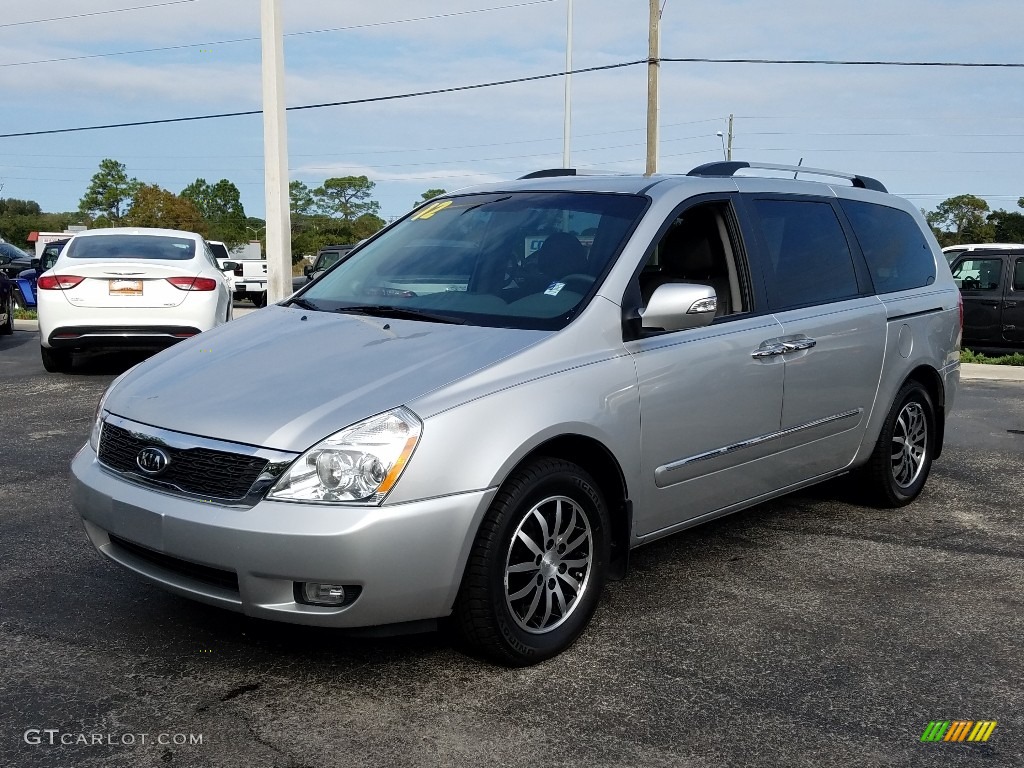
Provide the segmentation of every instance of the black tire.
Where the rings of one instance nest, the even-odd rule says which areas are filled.
[[[864,470],[867,490],[873,502],[884,507],[899,507],[910,503],[920,494],[928,477],[935,449],[936,423],[934,407],[928,391],[917,381],[908,381],[898,392],[887,416],[872,455]]]
[[[15,305],[14,298],[12,293],[8,300],[6,311],[6,319],[4,323],[0,328],[0,335],[11,335],[14,331],[13,320],[14,322],[14,311]]]
[[[248,296],[255,307],[260,308],[267,306],[267,291],[256,293],[249,293]]]
[[[453,626],[470,651],[507,666],[528,666],[552,657],[571,646],[587,626],[597,606],[606,578],[609,547],[609,524],[607,506],[596,483],[584,469],[570,462],[545,456],[519,469],[504,483],[481,524],[468,561],[454,610]]]
[[[70,350],[46,348],[41,346],[40,349],[42,362],[45,370],[52,373],[66,373],[70,371],[72,366],[72,358]]]

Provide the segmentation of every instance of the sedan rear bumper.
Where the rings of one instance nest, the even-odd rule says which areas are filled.
[[[191,326],[70,326],[56,328],[47,335],[47,345],[52,348],[65,349],[71,348],[78,349],[93,347],[157,347],[168,346],[201,333],[201,329]]]

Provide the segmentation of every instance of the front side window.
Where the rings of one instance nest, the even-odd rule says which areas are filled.
[[[190,260],[195,254],[195,241],[191,239],[156,235],[97,235],[72,239],[65,254],[71,259],[142,259],[165,260]]]
[[[955,265],[953,272],[953,278],[958,287],[964,290],[995,290],[999,288],[1002,269],[1002,258],[965,258]]]
[[[751,311],[745,271],[739,254],[740,250],[730,206],[723,202],[701,204],[687,210],[675,219],[652,251],[639,276],[639,284],[642,303],[646,306],[655,289],[665,284],[678,282],[703,284],[713,287],[716,293],[717,305],[716,316],[721,317]]]
[[[860,294],[850,249],[838,217],[829,203],[801,200],[758,199],[753,202],[767,251],[762,265],[770,309],[774,311],[853,298]]]
[[[1018,258],[1015,263],[1014,271],[1013,288],[1014,291],[1024,291],[1024,258]]]
[[[558,329],[568,323],[591,294],[647,207],[647,198],[633,195],[551,192],[468,195],[438,199],[417,210],[364,246],[304,292],[300,300],[311,309],[387,314],[398,313],[424,319],[513,328]]]
[[[843,199],[840,204],[850,221],[868,266],[876,292],[881,294],[918,288],[932,284],[935,279],[935,263],[933,254],[920,228],[912,217],[904,211],[885,206]]]

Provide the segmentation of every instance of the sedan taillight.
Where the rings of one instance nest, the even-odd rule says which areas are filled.
[[[215,279],[200,277],[171,277],[165,279],[175,287],[181,290],[188,291],[212,291],[216,289],[217,283]]]
[[[43,290],[68,290],[74,288],[85,279],[82,277],[71,275],[43,275],[38,278],[37,287]]]

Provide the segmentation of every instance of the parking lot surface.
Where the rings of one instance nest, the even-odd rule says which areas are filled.
[[[68,464],[86,438],[97,398],[108,383],[139,357],[93,355],[68,375],[45,374],[39,361],[37,333],[23,326],[0,344],[0,673],[0,764],[16,766],[542,766],[1024,766],[1024,562],[1024,382],[966,381],[946,435],[946,447],[919,502],[897,511],[861,506],[855,481],[847,478],[729,517],[635,551],[627,580],[610,584],[588,632],[566,654],[534,668],[501,669],[462,655],[442,632],[390,638],[354,638],[335,631],[262,622],[168,595],[106,562],[92,550],[70,505]],[[926,726],[935,720],[997,721],[985,743],[921,742]],[[258,376],[258,360],[237,375]]]

